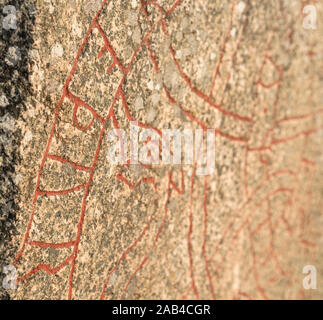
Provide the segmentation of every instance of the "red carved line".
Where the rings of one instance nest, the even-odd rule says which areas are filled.
[[[114,63],[114,64],[118,65],[123,73],[126,74],[127,72],[127,71],[126,67],[122,64],[117,55],[114,49],[110,43],[101,26],[98,21],[95,21],[95,26],[98,30],[102,37],[105,44],[106,49],[109,51],[113,59]]]
[[[81,171],[89,172],[92,169],[89,167],[80,165],[74,162],[69,159],[61,157],[56,155],[48,154],[46,157],[59,162],[68,164],[72,166],[74,168]]]
[[[55,115],[49,138],[48,139],[44,154],[41,163],[37,176],[37,178],[34,197],[32,205],[32,210],[23,241],[22,245],[15,258],[14,263],[16,264],[21,257],[24,251],[26,243],[27,243],[35,212],[35,204],[37,200],[39,187],[40,185],[40,180],[47,156],[49,152],[50,147],[54,134],[56,128],[59,111],[67,94],[67,90],[74,75],[77,69],[79,59],[83,52],[86,44],[95,25],[96,20],[100,14],[106,4],[108,0],[103,0],[101,8],[95,16],[79,49],[73,63],[72,68],[68,76],[64,85],[63,93],[58,103],[55,111]]]
[[[239,115],[228,111],[222,108],[222,106],[218,105],[208,96],[194,86],[188,76],[183,70],[181,66],[179,64],[175,56],[175,52],[172,46],[170,46],[170,51],[176,66],[178,70],[182,77],[190,88],[197,96],[201,98],[207,103],[211,106],[216,109],[223,114],[231,117],[238,120],[246,122],[253,123],[253,119],[249,117]]]
[[[152,218],[151,216],[148,222],[142,232],[128,248],[123,252],[118,261],[117,265],[121,264],[120,263],[127,255],[138,243],[144,236],[147,232],[150,226],[151,220],[152,222]],[[118,268],[116,267],[115,267],[108,273],[100,295],[100,300],[103,300],[105,297],[105,292],[107,285],[108,285],[111,274]]]
[[[133,273],[129,278],[127,283],[123,291],[122,296],[122,300],[123,298],[123,297],[128,289],[131,281],[135,276],[142,268],[146,263],[148,260],[148,256],[146,256],[142,261],[135,271]]]
[[[120,94],[122,101],[122,102],[126,116],[129,121],[133,121],[135,120],[131,114],[129,109],[125,94],[124,93],[122,89],[120,93]],[[162,132],[161,130],[151,126],[151,125],[143,123],[144,122],[137,121],[139,127],[147,129],[151,129],[155,131],[161,136],[162,136]]]
[[[279,188],[271,192],[264,198],[256,204],[255,209],[257,209],[262,206],[263,203],[267,201],[273,196],[277,194],[284,193],[293,193],[293,190],[288,188]],[[242,230],[243,228],[248,222],[249,217],[251,217],[253,213],[250,213],[247,217],[247,219],[241,225],[241,226],[236,232],[233,237],[233,238],[237,238],[239,234]]]
[[[50,248],[61,249],[70,247],[74,245],[75,243],[75,241],[73,241],[62,243],[50,243],[35,241],[31,241],[33,242],[29,242],[30,247],[31,246],[35,246],[43,248]]]
[[[315,243],[309,241],[304,239],[301,239],[301,242],[304,246],[309,247],[315,248],[317,247]]]
[[[179,192],[185,189],[180,190],[171,179],[171,174],[170,176],[168,190],[168,195],[167,200],[165,206],[165,213],[162,224],[158,231],[154,242],[153,247],[155,247],[159,236],[162,230],[167,217],[167,207],[170,196],[171,186],[175,191]],[[129,121],[134,119],[131,115],[128,108],[126,100],[122,87],[125,77],[121,83],[116,94],[115,99],[121,95],[123,104],[125,110],[126,116]],[[254,272],[258,292],[265,298],[265,293],[263,289],[259,284],[259,270],[257,270],[255,265],[258,260],[255,255],[254,250],[251,250],[253,254],[254,268],[250,269]],[[74,248],[73,265],[70,276],[69,283],[69,297],[71,297],[72,283],[74,268],[75,260],[77,255],[78,249],[78,243],[77,242]],[[156,57],[154,56],[149,43],[148,38],[149,35],[147,35],[144,40],[147,45],[151,60],[153,61],[155,69],[158,71],[158,67]],[[83,220],[83,214],[85,210],[86,204],[85,205],[88,189],[84,195],[82,207],[82,211],[78,227],[79,234],[82,230]],[[67,79],[66,85],[64,88],[63,99],[68,93],[68,85],[76,69],[77,61],[74,62],[73,68],[70,75],[70,79]],[[145,265],[149,257],[146,257],[135,271],[131,276],[124,291],[126,291],[130,282],[135,274]],[[114,103],[109,112],[108,118],[111,118],[115,127],[118,127],[118,123],[113,109]],[[262,151],[270,149],[274,143],[282,143],[277,139],[272,141],[271,145],[266,147],[264,144],[259,148],[255,148],[256,151]],[[207,215],[206,208],[204,208],[204,240],[207,241],[205,236],[207,228]],[[124,69],[124,73],[128,73],[136,55],[140,50],[141,46],[139,46],[133,56],[132,62],[129,65],[129,67]],[[281,78],[277,83],[278,85],[275,104],[274,108],[276,108],[277,104],[281,81],[280,82]],[[235,137],[225,134],[220,131],[215,129],[217,133],[233,140]],[[167,23],[162,19],[161,22],[164,32],[166,32]],[[248,191],[247,194],[248,199],[247,203],[251,200],[256,193],[257,187],[250,197],[248,197]],[[176,1],[171,9],[174,11],[181,1]],[[33,202],[34,204],[36,200],[38,195],[38,191],[39,183],[36,188],[35,197]],[[51,268],[47,265],[38,265],[39,271],[43,268]],[[204,204],[206,207],[206,202],[207,194],[206,190],[204,190]],[[93,165],[91,169],[92,176],[96,165],[96,161],[95,159]],[[277,70],[282,72],[273,61],[272,62],[267,55],[267,59],[269,59],[277,69]],[[246,142],[247,140],[243,138],[238,138],[237,141]],[[86,187],[89,188],[92,180],[91,176]],[[91,27],[97,27],[98,22],[94,21]],[[199,121],[191,115],[190,119],[196,122]],[[273,259],[277,259],[274,252],[270,252],[273,258]],[[191,195],[194,188],[194,184],[192,180],[191,191]],[[202,251],[206,252],[205,251],[206,241],[203,245]],[[24,239],[28,239],[28,228]],[[207,257],[205,255],[205,265],[208,265]],[[252,149],[246,149],[246,157],[247,159],[248,152]],[[247,225],[250,229],[249,220],[246,225],[244,223],[243,228]],[[253,246],[253,240],[251,236],[250,238],[251,246]],[[268,182],[270,177],[269,174],[267,178],[262,185],[267,181]],[[100,151],[100,141],[96,152]],[[141,0],[141,5],[144,12],[143,0]],[[98,56],[103,54],[102,48]],[[53,127],[56,127],[56,119],[55,119]],[[247,169],[247,160],[245,163],[245,169]],[[39,172],[39,177],[42,170],[42,165]],[[193,272],[191,272],[191,276],[194,280]],[[212,279],[211,281],[209,276],[210,286],[212,283]],[[305,159],[304,163],[309,165]],[[149,127],[145,124],[144,124],[140,125]],[[31,219],[34,217],[32,212]],[[149,2],[154,4],[155,1]],[[268,135],[270,134],[271,130],[269,130]],[[193,290],[197,289],[192,286]],[[191,267],[191,271],[193,271],[193,267]],[[208,127],[201,123],[206,128]],[[271,234],[272,237],[272,230],[270,230]],[[171,100],[169,94],[168,98]],[[278,171],[276,175],[280,174]],[[172,100],[176,103],[175,99]],[[304,134],[307,136],[310,134]],[[285,170],[281,170],[281,174],[282,172]],[[243,294],[240,291],[239,294]],[[188,111],[186,114],[189,115]],[[146,16],[147,19],[150,18]],[[84,44],[87,40],[86,38]],[[287,170],[285,172],[287,175]],[[225,237],[224,235],[223,241]],[[192,196],[191,199],[192,202]],[[206,269],[207,272],[207,266]]]
[[[280,123],[295,121],[304,119],[312,117],[317,115],[321,113],[323,113],[323,109],[320,109],[311,113],[299,115],[296,116],[283,119],[277,121],[277,124],[282,124]]]
[[[110,73],[116,65],[114,61],[109,67],[106,72],[107,74],[111,74]]]
[[[310,129],[312,130],[307,130],[299,133],[292,136],[280,139],[276,139],[272,140],[272,144],[279,144],[287,142],[293,140],[298,139],[299,137],[312,135],[318,131],[318,129]]]
[[[204,190],[203,209],[204,213],[203,226],[203,235],[202,252],[205,268],[205,272],[206,272],[209,284],[209,288],[211,292],[212,299],[215,299],[215,295],[212,276],[210,271],[210,267],[207,256],[206,252],[207,240],[207,230],[208,220],[207,199],[208,195],[207,191],[208,185],[208,180],[207,176],[205,176],[204,181]]]
[[[187,236],[187,240],[188,252],[189,262],[190,274],[193,291],[196,297],[196,299],[199,299],[199,295],[195,281],[193,266],[192,244],[193,223],[193,195],[195,179],[196,171],[196,166],[195,164],[191,179],[190,196],[190,206],[188,220],[189,218],[189,224]]]
[[[132,190],[134,189],[134,185],[127,179],[123,176],[121,172],[118,172],[116,175],[116,177],[117,179],[122,181],[123,182]]]
[[[185,114],[186,116],[199,125],[205,130],[209,128],[206,124],[202,122],[194,116],[191,112],[187,110],[178,102],[175,99],[170,93],[164,84],[163,88],[165,92],[167,97],[172,104],[176,104]],[[244,137],[237,137],[223,132],[219,129],[213,129],[217,132],[216,133],[230,140],[240,142],[245,142],[248,140]],[[158,66],[156,60],[156,58],[153,53],[150,45],[148,40],[147,39],[147,43],[149,46],[150,55],[154,65],[156,65],[155,69],[158,73],[159,71]]]
[[[150,20],[148,12],[146,8],[146,6],[152,3],[153,1],[140,0],[140,7],[139,11],[143,12],[147,21],[149,22],[150,26],[152,26],[152,22]],[[139,14],[138,16],[138,24],[139,22]]]
[[[253,268],[252,269],[256,285],[256,288],[263,298],[263,299],[268,300],[268,298],[264,290],[260,284],[259,275],[259,274],[256,267],[257,263],[256,260],[256,256],[254,246],[254,242],[250,232],[250,224],[248,220],[248,226],[249,236],[250,248],[252,259],[253,264]]]
[[[309,160],[305,158],[301,158],[303,159],[301,161],[307,165],[313,167],[317,166],[315,165],[317,164],[313,161]]]
[[[29,272],[23,276],[18,278],[17,281],[17,283],[19,283],[25,280],[35,274],[39,272],[39,271],[43,271],[50,275],[52,275],[58,272],[64,268],[71,260],[73,256],[73,254],[66,259],[58,267],[54,268],[49,264],[40,264]]]
[[[258,84],[264,88],[268,89],[271,88],[276,85],[280,83],[281,79],[280,78],[276,80],[271,83],[265,84],[267,83],[265,83],[260,80],[259,79]]]
[[[100,121],[102,123],[106,120],[98,114],[95,110],[93,110],[95,109],[85,102],[80,98],[76,96],[72,93],[69,91],[66,92],[66,97],[70,99],[75,105],[77,108],[74,108],[73,116],[76,116],[76,113],[78,107],[82,106],[91,112],[91,113],[95,119]]]
[[[184,172],[182,166],[181,169],[181,188],[178,187],[174,182],[172,178],[172,174],[170,172],[169,175],[170,185],[172,186],[177,193],[182,195],[183,194],[185,193],[184,175]]]
[[[157,186],[155,182],[155,179],[151,177],[145,177],[138,180],[135,184],[135,185],[133,184],[126,178],[122,175],[122,171],[119,171],[116,175],[116,177],[117,179],[122,181],[123,182],[132,190],[133,190],[137,187],[143,182],[145,182],[149,184],[152,184],[155,191],[156,193],[157,191]]]
[[[97,57],[98,59],[102,59],[100,58],[102,57],[104,52],[107,50],[106,46],[103,46],[100,50]]]
[[[70,300],[72,297],[72,286],[76,260],[78,253],[78,249],[84,222],[86,207],[87,198],[89,193],[90,186],[92,182],[96,165],[97,163],[100,152],[100,149],[102,142],[105,130],[105,122],[104,122],[101,130],[99,140],[97,146],[96,152],[94,158],[92,168],[91,170],[89,179],[85,187],[84,197],[83,197],[81,213],[79,223],[78,222],[77,234],[75,242],[73,257],[70,275],[69,278],[69,284],[68,299]]]
[[[167,15],[171,14],[172,12],[176,10],[177,7],[181,4],[182,0],[176,0],[172,6],[167,12]]]
[[[231,10],[230,22],[229,23],[226,34],[225,34],[222,46],[220,52],[220,56],[216,66],[215,73],[212,80],[211,88],[209,96],[211,97],[215,86],[217,77],[220,71],[221,63],[223,62],[223,58],[224,56],[227,43],[230,33],[230,32],[232,28],[232,24],[234,8],[235,5],[233,3]]]
[[[248,22],[248,14],[246,14],[243,21],[242,25],[239,30],[239,37],[237,42],[236,47],[231,57],[231,59],[232,65],[234,64],[234,60],[240,47],[241,41],[243,37],[244,33],[244,31]],[[226,82],[224,88],[226,88],[231,78],[231,71],[228,73],[228,74]],[[224,100],[225,94],[225,89],[224,89],[220,103],[222,105]],[[248,4],[247,3],[245,11],[248,11]],[[235,4],[232,4],[233,8],[231,9],[233,10],[235,6]],[[231,66],[231,70],[232,70],[233,67]],[[233,15],[233,11],[232,11],[232,15]]]
[[[168,178],[168,186],[167,197],[164,208],[164,216],[159,228],[157,232],[152,247],[153,250],[155,248],[159,239],[161,233],[165,225],[167,218],[168,209],[168,205],[170,197],[171,190],[170,185],[170,181]],[[148,261],[148,257],[145,257],[139,266],[132,275],[130,280],[128,282],[123,294],[125,294],[131,280],[134,276],[144,265]]]
[[[85,183],[80,185],[79,185],[73,188],[63,190],[53,191],[42,190],[38,189],[37,191],[38,195],[45,196],[59,196],[69,194],[73,192],[75,192],[81,189],[86,187],[87,183]]]
[[[279,188],[281,189],[277,189],[270,193],[262,200],[257,204],[256,205],[256,209],[260,207],[263,203],[267,201],[273,196],[280,193],[288,193],[292,195],[294,190],[285,188]],[[238,237],[238,236],[241,232],[248,224],[249,219],[252,215],[254,213],[249,213],[247,216],[246,220],[242,223],[239,229],[233,234],[231,243],[227,249],[229,252],[234,242]],[[223,235],[219,241],[217,246],[214,252],[213,256],[216,256],[215,255],[226,237],[227,233],[231,230],[233,230],[233,227],[237,218],[236,217],[232,219],[225,231]],[[260,185],[252,194],[249,198],[238,211],[238,212],[242,213],[247,204],[250,203],[262,186]],[[223,263],[220,263],[218,266],[213,272],[214,276],[218,271],[219,269],[223,267]],[[224,258],[224,254],[222,257],[222,262],[223,262]]]
[[[164,214],[163,219],[159,228],[156,234],[156,236],[154,240],[152,248],[153,247],[154,249],[158,241],[160,235],[165,225],[167,219],[168,213],[168,206],[170,198],[171,192],[170,184],[170,180],[168,178],[167,200],[166,198],[164,208]]]
[[[239,291],[238,294],[239,295],[243,296],[244,297],[249,300],[252,300],[251,296],[244,292],[243,291]]]
[[[211,106],[213,107],[225,115],[227,115],[239,120],[247,122],[253,122],[253,119],[248,117],[241,116],[237,114],[224,110],[221,106],[217,105],[213,100],[201,91],[195,87],[193,85],[190,79],[186,73],[183,70],[179,64],[175,56],[175,52],[172,46],[170,45],[169,49],[175,64],[180,74],[192,91],[194,93],[199,97],[201,98]],[[161,19],[162,22],[165,19]],[[155,61],[157,60],[152,60]]]
[[[176,104],[185,114],[185,115],[193,121],[200,125],[203,130],[211,129],[215,130],[215,132],[223,137],[233,141],[240,142],[247,142],[247,139],[244,137],[239,137],[235,136],[225,133],[219,129],[212,128],[208,127],[205,123],[202,122],[197,118],[189,111],[176,101],[174,97],[170,94],[169,90],[164,86],[164,90],[169,100],[172,104]]]
[[[145,42],[148,49],[148,51],[154,66],[156,72],[159,73],[159,69],[156,57],[154,54],[149,41],[147,38],[146,42]]]

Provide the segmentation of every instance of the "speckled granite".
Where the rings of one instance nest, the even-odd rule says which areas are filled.
[[[14,167],[19,174],[15,230],[15,237],[7,243],[9,256],[18,273],[18,288],[7,291],[12,299],[235,299],[263,299],[322,298],[322,194],[323,190],[322,141],[322,24],[318,23],[316,30],[304,30],[302,9],[307,3],[296,0],[259,1],[164,0],[62,1],[35,1],[36,18],[33,30],[33,45],[27,56],[32,61],[29,72],[32,94],[26,97],[26,107],[18,122],[22,138],[19,149],[20,162]],[[158,132],[163,129],[215,129],[216,171],[210,176],[197,176],[195,166],[132,165],[114,166],[107,161],[108,131],[117,127],[128,131],[132,121]],[[304,290],[302,269],[305,265],[315,265],[318,272],[318,290]],[[315,3],[319,18],[322,14],[322,3]]]
[[[2,271],[5,266],[9,265],[17,249],[11,242],[12,236],[15,232],[16,211],[18,210],[19,200],[19,190],[17,187],[20,181],[20,175],[15,168],[20,161],[20,155],[19,148],[22,138],[20,125],[22,112],[26,109],[26,97],[31,94],[31,87],[28,79],[30,62],[29,55],[29,51],[32,45],[32,30],[34,19],[35,10],[33,1],[7,1],[1,0],[0,5],[1,18],[0,47],[0,158],[0,269],[1,273],[0,278],[0,283],[3,282],[4,275]],[[5,12],[5,7],[10,5],[17,9],[16,22],[12,24],[12,28],[7,28],[5,23],[7,16]],[[0,299],[8,299],[9,295],[0,285]]]

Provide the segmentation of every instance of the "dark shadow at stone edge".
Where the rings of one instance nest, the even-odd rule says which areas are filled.
[[[31,87],[29,81],[30,60],[29,54],[33,41],[32,33],[35,16],[35,0],[0,0],[0,90],[0,96],[5,94],[8,104],[4,107],[0,106],[0,121],[9,116],[15,119],[22,121],[21,114],[25,108],[25,103],[27,96],[31,94]],[[11,263],[16,252],[18,249],[11,244],[11,240],[16,231],[15,227],[16,215],[18,208],[18,190],[14,182],[15,170],[15,165],[20,162],[19,148],[22,138],[19,128],[15,127],[13,131],[7,130],[0,126],[0,155],[2,162],[0,160],[0,300],[10,299],[9,295],[3,287],[3,280],[5,276],[3,273],[3,267]],[[17,14],[17,30],[11,29],[7,30],[3,28],[3,19],[7,16],[3,11],[6,5],[12,5],[16,8]],[[12,61],[9,56],[9,65],[8,62],[8,53],[10,47],[18,48],[20,52],[20,60]]]

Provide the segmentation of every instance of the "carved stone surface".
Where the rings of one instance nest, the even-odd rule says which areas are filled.
[[[35,2],[35,19],[31,33],[34,44],[28,49],[30,93],[24,96],[24,110],[16,117],[15,124],[22,136],[17,153],[20,159],[14,166],[17,192],[14,196],[16,217],[10,241],[3,242],[1,252],[9,252],[4,264],[12,264],[17,270],[17,289],[7,291],[12,299],[268,299],[323,298],[322,287],[308,291],[303,288],[303,266],[312,265],[317,269],[318,285],[323,274],[322,209],[323,177],[322,132],[323,128],[322,89],[322,25],[319,20],[323,4],[313,2],[318,21],[315,29],[305,28],[303,8],[310,3],[293,0],[262,1],[258,0],[230,1],[194,0],[114,0],[110,1],[84,0],[66,1],[53,0]],[[118,127],[128,133],[134,120],[141,130],[149,128],[159,135],[163,129],[212,129],[215,133],[215,172],[205,176],[197,175],[198,165],[152,165],[136,164],[112,165],[106,158],[111,143],[107,137],[109,131]],[[20,59],[16,49],[7,50],[7,65]],[[10,113],[2,112],[0,129],[10,125]],[[1,95],[0,106],[8,102]]]

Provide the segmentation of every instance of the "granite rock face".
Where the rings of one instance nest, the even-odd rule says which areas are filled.
[[[32,29],[34,21],[34,5],[33,1],[0,1],[1,20],[0,45],[0,81],[1,85],[0,90],[0,270],[2,272],[4,267],[10,264],[18,248],[11,243],[12,237],[15,233],[15,227],[16,213],[19,208],[19,198],[20,192],[17,186],[20,182],[21,177],[15,168],[19,164],[21,159],[19,147],[22,139],[20,123],[22,119],[22,114],[26,108],[26,97],[30,94],[31,86],[29,82],[29,68],[31,61],[28,54],[32,46]],[[0,299],[9,299],[9,294],[0,285]],[[0,280],[2,284],[5,275],[1,273]]]
[[[323,170],[322,139],[322,69],[322,4],[292,0],[270,1],[248,0],[240,1],[178,0],[138,1],[114,0],[110,1],[82,0],[68,1],[52,0],[16,3],[17,28],[22,21],[28,21],[27,42],[15,44],[8,35],[15,30],[3,30],[1,64],[14,73],[7,80],[0,98],[2,154],[12,169],[12,175],[2,169],[1,178],[15,181],[14,193],[4,182],[1,203],[1,223],[8,226],[1,229],[2,266],[11,265],[17,274],[17,288],[2,291],[13,299],[243,299],[270,299],[322,298],[322,217]],[[169,165],[161,163],[150,165],[128,162],[118,165],[110,163],[108,155],[114,143],[109,137],[113,129],[123,129],[128,139],[134,122],[140,135],[149,129],[157,140],[165,129],[206,133],[210,129],[215,135],[214,171],[201,176],[198,163]],[[303,268],[309,265],[317,269],[317,290],[305,290]],[[25,83],[21,101],[13,101],[7,92],[19,87],[20,82]],[[10,150],[10,130],[19,133],[15,147]],[[140,150],[157,141],[141,136]],[[13,111],[18,104],[22,106],[14,116]]]

